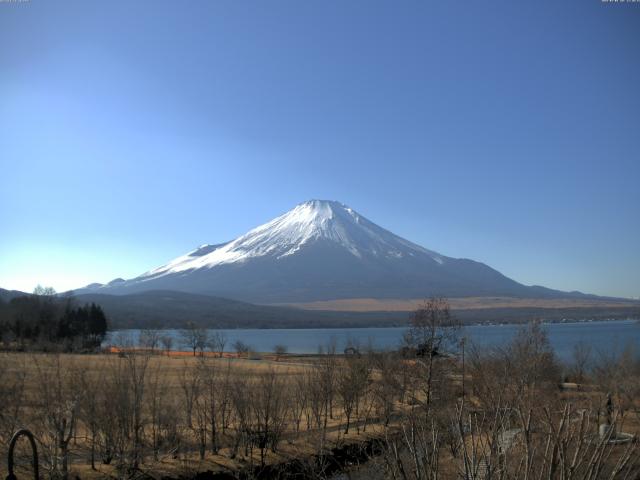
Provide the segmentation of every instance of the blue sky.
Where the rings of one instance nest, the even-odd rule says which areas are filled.
[[[522,283],[611,295],[640,297],[640,4],[606,4],[597,0],[516,2],[334,1],[56,1],[0,2],[0,287],[30,290],[39,282],[62,290],[117,277],[133,277],[203,243],[224,242],[310,198],[338,199],[389,230],[446,255],[479,259]]]

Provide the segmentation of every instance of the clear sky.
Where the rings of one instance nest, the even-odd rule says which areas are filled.
[[[640,297],[640,3],[610,4],[599,0],[475,1],[289,1],[32,0],[0,3],[0,287],[30,290],[39,282],[63,290],[118,277],[131,278],[201,244],[227,241],[311,198],[340,200],[387,229],[445,255],[481,260],[522,283],[617,296]]]

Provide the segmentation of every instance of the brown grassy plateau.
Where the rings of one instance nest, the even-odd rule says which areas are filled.
[[[452,310],[463,310],[517,308],[559,309],[576,308],[609,308],[638,307],[640,302],[631,300],[597,299],[532,299],[505,297],[465,297],[463,298],[448,298],[449,303]],[[367,312],[382,311],[405,312],[414,311],[424,303],[424,299],[389,299],[354,298],[350,299],[344,299],[285,304],[290,306],[310,310]]]

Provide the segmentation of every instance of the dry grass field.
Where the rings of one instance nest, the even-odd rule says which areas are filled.
[[[449,303],[452,310],[471,310],[482,309],[515,308],[565,309],[572,308],[603,308],[638,307],[639,302],[630,300],[594,299],[529,299],[506,297],[467,297],[463,298],[448,298]],[[424,299],[387,299],[354,298],[346,299],[287,304],[294,307],[310,310],[367,312],[381,311],[398,312],[409,312],[414,311],[424,303]]]
[[[58,407],[73,402],[75,411],[73,431],[69,431],[69,475],[84,478],[118,477],[123,475],[122,466],[114,460],[106,464],[99,457],[104,445],[96,446],[95,468],[91,468],[91,429],[82,404],[88,401],[103,402],[91,413],[106,423],[135,422],[135,418],[119,419],[121,411],[139,408],[141,413],[139,468],[156,477],[179,477],[209,470],[216,472],[236,472],[252,466],[286,463],[294,459],[303,459],[346,443],[359,443],[382,433],[381,422],[376,416],[372,402],[358,399],[359,405],[367,408],[366,416],[352,414],[350,433],[345,433],[345,419],[336,391],[333,398],[315,402],[301,390],[320,377],[320,360],[314,357],[272,356],[257,360],[210,355],[194,356],[183,351],[170,354],[135,352],[87,355],[35,353],[5,353],[0,355],[3,379],[24,379],[17,399],[20,422],[12,427],[25,426],[35,432],[41,447],[40,460],[51,468],[56,456],[57,432],[45,431],[66,417],[71,421],[72,413],[55,411]],[[277,448],[264,448],[264,459],[258,451],[260,439],[246,441],[246,431],[257,428],[264,417],[272,415],[279,424],[269,424],[266,428],[276,430],[279,437]],[[158,423],[167,422],[161,415],[168,412],[176,434],[172,445],[164,444],[154,453],[153,438]],[[110,387],[128,390],[131,385],[119,385],[118,377],[126,383],[141,381],[140,403],[137,408],[129,390],[124,401],[119,392],[109,391]],[[219,424],[216,452],[211,452],[210,439],[213,415]],[[21,447],[21,465],[28,465],[26,451]],[[283,405],[269,405],[264,395]],[[84,389],[87,383],[98,391],[90,392]],[[342,361],[336,355],[334,369]],[[9,401],[10,392],[3,392],[3,397]],[[154,407],[165,408],[164,412],[153,411]],[[233,410],[247,408],[247,412],[239,413]],[[327,416],[322,410],[326,408],[332,410]],[[273,389],[256,393],[254,389]],[[132,454],[123,450],[124,458]],[[205,454],[199,453],[201,444]],[[4,457],[1,464],[7,467]]]
[[[315,356],[271,355],[256,360],[208,355],[171,354],[135,350],[100,354],[0,353],[0,435],[4,444],[18,427],[27,427],[37,436],[42,478],[194,478],[201,472],[247,478],[329,478],[346,468],[357,468],[363,479],[404,478],[402,471],[414,479],[489,478],[518,479],[539,477],[562,480],[639,478],[640,472],[640,359],[633,351],[620,352],[587,367],[586,356],[576,355],[573,365],[559,365],[539,324],[527,326],[504,349],[470,352],[465,359],[434,354],[362,352],[346,356],[327,352]],[[427,322],[414,329],[436,347],[445,339],[446,329],[432,329]],[[25,441],[21,441],[18,456],[21,478],[30,474]]]

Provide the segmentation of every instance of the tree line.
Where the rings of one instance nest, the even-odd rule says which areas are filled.
[[[107,318],[102,308],[94,303],[78,306],[72,296],[58,296],[53,289],[38,286],[31,295],[17,297],[6,302],[0,301],[0,340],[7,349],[23,350],[27,349],[46,350],[87,351],[99,348],[107,332]]]

